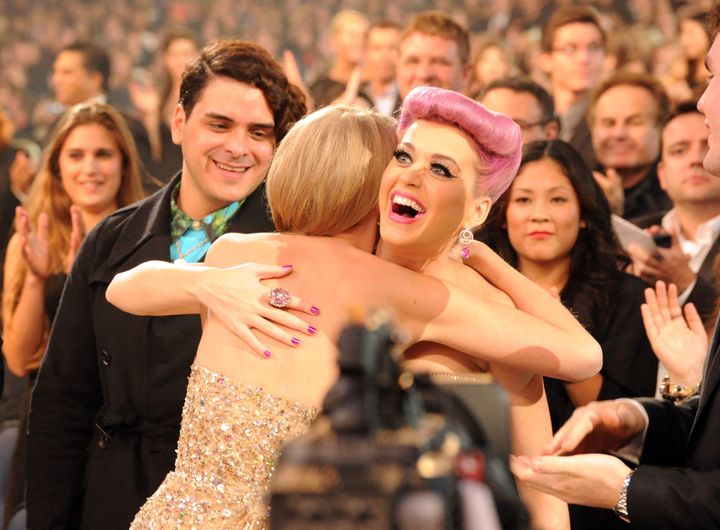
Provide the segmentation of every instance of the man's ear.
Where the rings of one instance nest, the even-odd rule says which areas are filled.
[[[546,139],[551,140],[557,139],[559,137],[560,129],[560,125],[557,119],[553,119],[546,124],[545,124],[544,128]]]
[[[550,76],[552,71],[552,59],[550,53],[545,52],[541,52],[538,58],[541,69],[544,73]]]
[[[473,199],[473,214],[471,218],[470,224],[472,228],[477,228],[485,222],[492,206],[492,200],[486,196],[482,196],[477,198]]]
[[[177,145],[181,145],[182,137],[186,119],[186,115],[182,104],[178,103],[175,108],[171,121],[171,131],[172,139],[173,143]]]
[[[88,75],[91,83],[94,88],[93,93],[96,94],[102,94],[104,91],[103,82],[104,78],[102,74],[98,71],[88,71]]]

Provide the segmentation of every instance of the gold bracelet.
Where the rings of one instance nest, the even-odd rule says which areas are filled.
[[[670,401],[675,404],[679,404],[684,402],[699,394],[699,384],[685,386],[673,383],[671,380],[669,375],[665,375],[662,380],[659,390],[662,398]]]

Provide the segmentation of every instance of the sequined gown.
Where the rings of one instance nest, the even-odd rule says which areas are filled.
[[[131,525],[131,530],[180,528],[256,530],[265,528],[269,512],[264,496],[268,491],[270,478],[282,445],[287,440],[305,432],[319,412],[313,407],[274,396],[258,388],[234,381],[200,366],[192,366],[184,408],[175,469],[143,506]]]

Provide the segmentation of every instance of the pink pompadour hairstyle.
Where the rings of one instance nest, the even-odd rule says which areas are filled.
[[[424,120],[454,127],[460,130],[468,136],[479,158],[475,195],[486,195],[494,202],[510,185],[517,172],[521,160],[522,146],[522,135],[520,127],[506,115],[491,111],[481,104],[457,92],[433,87],[415,87],[404,100],[398,124],[398,138],[402,138],[408,128],[417,120]]]

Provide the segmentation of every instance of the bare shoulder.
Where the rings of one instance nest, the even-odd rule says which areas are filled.
[[[505,305],[514,307],[514,303],[507,293],[491,284],[487,279],[470,267],[460,262],[453,262],[453,268],[452,281],[460,286],[469,293],[484,300]]]
[[[256,260],[258,255],[263,255],[263,251],[271,248],[280,243],[280,234],[270,233],[257,233],[253,234],[231,233],[223,235],[214,242],[207,254],[205,261],[206,264],[220,267],[232,265],[243,262]]]

